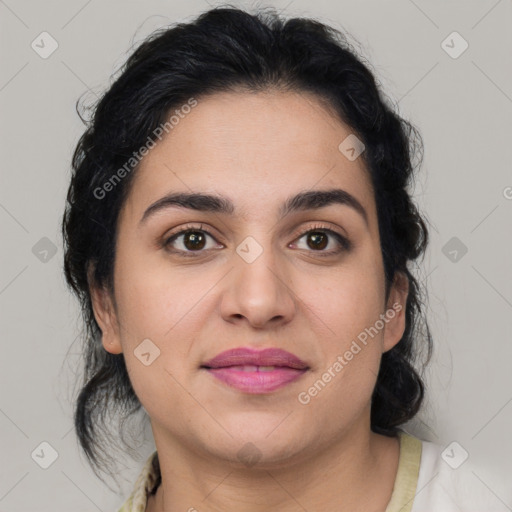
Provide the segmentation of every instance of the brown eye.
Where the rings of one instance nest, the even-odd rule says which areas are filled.
[[[183,236],[183,243],[185,247],[189,250],[199,250],[203,249],[206,243],[204,233],[197,231],[188,231]]]
[[[295,244],[297,248],[302,249],[310,250],[314,252],[319,256],[332,256],[346,251],[347,252],[352,249],[352,244],[347,238],[332,230],[322,226],[316,226],[311,229],[302,232],[297,240],[299,240],[299,244]],[[300,243],[304,243],[305,246],[301,247]],[[300,241],[304,239],[305,243]]]
[[[312,249],[319,250],[325,249],[328,244],[328,236],[324,233],[317,231],[313,231],[308,234],[308,244]]]
[[[205,229],[193,227],[187,227],[169,237],[163,242],[163,246],[169,252],[185,256],[197,256],[207,252],[208,250],[220,247],[213,242],[216,242],[215,238],[207,231]],[[212,241],[208,246],[209,239]]]

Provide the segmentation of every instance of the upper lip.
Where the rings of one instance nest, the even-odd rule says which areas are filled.
[[[295,355],[282,349],[270,348],[259,350],[248,348],[235,348],[223,352],[202,364],[201,367],[212,368],[217,368],[243,365],[266,366],[277,366],[288,367],[301,370],[309,369],[308,365]]]

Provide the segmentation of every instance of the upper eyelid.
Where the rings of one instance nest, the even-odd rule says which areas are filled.
[[[167,238],[190,231],[203,231],[213,236],[219,236],[215,234],[219,231],[214,228],[211,228],[207,225],[199,221],[197,224],[189,223],[179,227],[175,230],[171,230],[171,233],[164,236]],[[313,225],[299,229],[287,230],[289,233],[294,232],[297,234],[301,234],[316,229],[330,230],[336,232],[339,230],[346,234],[338,233],[343,236],[348,236],[345,229],[339,227],[335,227],[333,222],[313,220]],[[224,235],[220,235],[221,239]]]

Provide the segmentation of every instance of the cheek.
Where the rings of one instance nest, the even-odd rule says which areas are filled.
[[[382,332],[368,334],[369,328],[374,325],[380,314],[378,294],[367,294],[358,286],[350,286],[345,278],[344,286],[340,285],[331,289],[325,289],[317,297],[315,304],[315,314],[310,315],[310,321],[317,327],[312,327],[318,346],[317,352],[322,354],[321,359],[301,391],[305,394],[304,400],[310,399],[320,419],[326,413],[334,423],[342,425],[350,418],[357,416],[368,404],[374,389],[382,352]]]
[[[153,404],[158,409],[158,397],[173,397],[173,401],[178,402],[183,392],[177,382],[184,382],[187,376],[195,371],[197,364],[193,357],[194,341],[198,339],[206,317],[205,307],[212,307],[203,297],[205,293],[215,282],[213,278],[211,285],[205,275],[190,276],[190,270],[171,269],[170,265],[155,261],[149,266],[143,257],[132,256],[121,260],[116,269],[116,293],[119,317],[122,324],[121,339],[126,364],[134,390],[146,409],[150,410]],[[149,365],[144,364],[151,361]]]
[[[309,297],[305,311],[310,311],[309,316],[312,330],[315,331],[319,350],[323,353],[321,365],[315,371],[315,379],[320,378],[331,390],[323,395],[325,400],[338,400],[334,397],[346,397],[356,401],[360,398],[359,406],[363,406],[373,391],[382,353],[382,332],[369,331],[375,324],[382,312],[383,296],[379,262],[362,256],[351,264],[310,281],[309,289],[302,292],[304,297]]]
[[[383,297],[379,272],[375,265],[363,263],[344,267],[321,274],[317,274],[314,279],[301,277],[303,284],[300,296],[306,298],[307,307],[320,319],[324,321],[328,337],[337,337],[342,340],[350,336],[356,335],[363,329],[373,324],[381,312]]]
[[[188,323],[190,318],[196,318],[196,308],[205,292],[211,286],[206,275],[191,275],[191,270],[186,268],[173,267],[161,256],[150,261],[148,257],[142,254],[132,254],[127,258],[121,259],[116,269],[116,287],[120,316],[126,325],[130,326],[129,330],[138,336],[148,337],[163,342],[181,328],[182,322]]]

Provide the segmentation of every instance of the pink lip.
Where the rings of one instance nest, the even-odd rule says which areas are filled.
[[[212,375],[230,386],[249,393],[262,393],[275,390],[297,379],[309,369],[308,365],[291,353],[280,349],[270,348],[259,350],[243,348],[224,351],[202,365]],[[275,366],[273,370],[265,371],[255,368],[250,371],[245,371],[239,368],[232,368],[235,366],[251,366],[255,367],[266,366]]]

